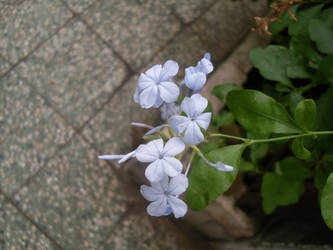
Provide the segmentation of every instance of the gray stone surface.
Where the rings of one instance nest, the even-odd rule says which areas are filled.
[[[0,187],[5,193],[10,194],[16,189],[20,187],[26,180],[43,166],[49,158],[55,154],[58,148],[71,138],[73,131],[70,127],[66,126],[64,121],[51,109],[45,105],[45,101],[27,86],[26,81],[22,79],[13,71],[4,78],[0,79],[0,103],[1,107],[0,118],[0,150],[1,154],[0,171]]]
[[[10,64],[5,58],[0,55],[0,78],[1,76],[1,75],[5,73],[5,72],[9,70],[10,66]]]
[[[176,18],[172,15],[170,10],[163,8],[164,12],[159,8],[154,6],[150,8],[139,5],[137,1],[133,0],[120,1],[114,0],[102,0],[97,2],[85,12],[83,18],[87,20],[90,25],[130,64],[133,69],[138,69],[148,63],[155,53],[175,35],[180,28],[180,24]]]
[[[64,1],[66,3],[71,10],[77,13],[81,13],[82,12],[94,3],[97,0],[61,0]]]
[[[47,97],[51,104],[59,110],[75,127],[79,127],[93,115],[108,99],[115,89],[119,86],[127,74],[125,66],[112,52],[109,48],[92,33],[87,28],[81,21],[73,21],[40,48],[24,62],[17,67],[18,72],[36,87],[40,93]]]
[[[0,192],[0,249],[54,249],[52,244],[47,237],[43,234],[32,224],[23,217],[14,206],[4,199]]]
[[[21,58],[28,54],[32,50],[40,43],[47,38],[71,17],[70,11],[63,6],[59,0],[30,0],[28,1],[1,1],[0,4],[0,53],[12,63],[16,63]]]
[[[46,168],[39,172],[35,179],[17,193],[14,198],[23,210],[29,216],[38,224],[65,249],[94,249],[113,228],[126,210],[126,191],[123,186],[106,163],[97,159],[97,154],[80,137],[75,137],[67,147],[48,163]]]

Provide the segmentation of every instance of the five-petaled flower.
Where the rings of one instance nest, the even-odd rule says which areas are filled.
[[[153,140],[146,144],[140,145],[136,151],[136,156],[137,160],[141,162],[150,163],[145,171],[145,175],[147,179],[151,182],[157,182],[161,180],[166,176],[174,177],[178,175],[182,170],[182,163],[177,159],[172,157],[182,152],[185,148],[184,142],[178,137],[173,137],[164,144],[162,139]]]
[[[213,70],[213,66],[210,60],[210,54],[206,53],[203,58],[199,61],[195,67],[191,66],[185,69],[185,82],[186,86],[196,92],[200,91],[203,87],[206,81],[206,75],[212,72]]]
[[[142,185],[140,189],[141,193],[146,200],[151,201],[147,208],[147,212],[152,216],[159,216],[168,215],[172,212],[176,218],[182,217],[186,214],[187,210],[187,204],[177,197],[187,190],[188,185],[188,181],[184,174],[180,174],[175,177],[169,179],[166,175],[159,182],[155,182],[151,183],[151,187],[144,185]]]
[[[186,113],[187,117],[183,116],[178,116],[180,115],[172,116],[169,120],[171,129],[177,134],[182,134],[185,130],[184,138],[184,142],[191,145],[196,145],[200,143],[204,140],[204,136],[201,131],[200,127],[206,131],[210,123],[211,117],[212,116],[211,112],[202,113],[206,108],[208,104],[207,99],[203,97],[199,94],[195,94],[190,97],[192,98],[185,97],[181,105],[181,109]]]
[[[177,62],[170,60],[168,60],[163,66],[159,64],[154,66],[146,71],[145,73],[141,73],[138,82],[138,86],[135,92],[134,97],[135,102],[140,103],[141,107],[145,108],[149,108],[153,107],[157,108],[161,106],[163,102],[167,103],[171,103],[176,101],[179,95],[179,87],[171,79],[178,73],[179,67]]]

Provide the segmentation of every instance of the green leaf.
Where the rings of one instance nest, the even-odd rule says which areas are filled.
[[[277,206],[285,206],[297,203],[300,197],[304,191],[304,186],[302,181],[296,180],[290,180],[281,176],[280,176],[275,173],[266,173],[263,178],[261,189],[261,195],[263,199],[263,207],[265,214],[269,214],[273,212]]]
[[[333,27],[324,21],[322,20],[311,20],[309,24],[309,31],[311,39],[315,42],[320,52],[328,54],[333,54]]]
[[[328,55],[322,60],[314,77],[314,80],[319,82],[327,84],[329,83],[333,84],[333,55]]]
[[[298,133],[302,131],[291,117],[283,106],[270,97],[256,90],[234,90],[229,93],[227,97],[227,106],[233,113],[237,121],[247,130],[257,134],[262,134],[266,135],[272,133],[283,133],[287,134],[292,133]]]
[[[308,36],[302,35],[304,36],[294,36],[291,38],[290,45],[290,49],[294,50],[297,54],[303,55],[304,57],[308,59],[308,63],[307,61],[308,66],[314,68],[318,68],[319,65],[323,57],[321,56],[319,52],[317,52],[315,43],[310,40]]]
[[[304,99],[301,92],[297,90],[293,90],[295,91],[291,91],[285,98],[286,105],[290,106],[289,107],[290,112],[294,115],[296,108],[298,103]]]
[[[333,129],[333,116],[330,114],[333,114],[333,86],[331,86],[320,98],[318,102],[318,123],[320,128],[323,129]]]
[[[287,179],[291,180],[304,181],[304,180],[312,177],[312,173],[310,169],[305,166],[304,162],[297,159],[293,157],[287,157],[276,163],[275,170],[278,175],[282,176]]]
[[[270,32],[274,35],[284,30],[292,21],[293,20],[287,11],[285,11],[280,18],[279,18],[274,22],[270,23],[269,28]],[[299,6],[298,4],[294,5],[289,8],[292,13],[296,13],[295,12]]]
[[[328,178],[326,183],[322,191],[320,201],[321,213],[324,220],[327,226],[332,230],[333,230],[333,173],[331,173]]]
[[[250,52],[250,58],[255,67],[260,71],[261,75],[267,79],[277,81],[292,88],[292,84],[289,78],[309,78],[310,76],[306,70],[305,65],[306,63],[303,58],[298,55],[293,51],[286,48],[286,47],[274,45],[270,45],[264,49],[260,48],[252,49]]]
[[[255,162],[261,159],[266,156],[266,155],[268,151],[269,147],[268,143],[257,143],[250,146],[250,159]]]
[[[244,172],[254,171],[256,168],[256,166],[252,162],[244,160],[245,159],[240,159],[239,164],[238,162],[239,167],[239,171]]]
[[[304,147],[303,143],[303,139],[301,138],[297,138],[293,140],[292,145],[292,151],[295,156],[300,159],[305,160],[310,158],[311,156],[311,152]]]
[[[316,103],[311,99],[307,99],[300,101],[297,105],[295,111],[295,119],[296,121],[299,125],[307,130],[310,130],[314,125],[316,121],[317,114],[316,109]]]
[[[226,98],[228,93],[232,90],[242,89],[242,87],[234,83],[225,83],[218,85],[213,88],[212,93],[212,94],[216,96],[224,103],[226,102]]]
[[[289,24],[288,29],[288,31],[289,35],[293,36],[298,35],[308,35],[308,27],[310,20],[319,17],[320,15],[321,10],[323,6],[322,4],[318,5],[314,5],[313,7],[303,8],[298,8],[296,12],[296,15],[297,21],[293,21]]]
[[[322,17],[325,22],[329,24],[333,25],[333,7],[332,7],[325,9],[322,13]]]
[[[213,116],[213,121],[215,125],[219,128],[223,127],[224,126],[230,125],[234,122],[234,118],[233,114],[229,111],[225,110],[221,110],[223,111],[218,114]]]
[[[240,158],[242,153],[246,146],[243,144],[236,144],[238,145],[233,145],[214,150],[210,152],[205,155],[210,161],[215,162],[220,161],[226,164],[234,167],[234,171],[230,172],[222,172],[206,164],[201,158],[197,157],[193,164],[189,177],[189,187],[186,193],[187,200],[189,207],[193,210],[201,210],[205,208],[208,204],[216,199],[229,188],[234,181],[237,175],[238,171],[238,161]]]

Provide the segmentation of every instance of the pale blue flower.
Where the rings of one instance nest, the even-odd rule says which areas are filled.
[[[133,126],[145,128],[151,129],[143,135],[147,136],[145,135],[150,135],[154,134],[163,128],[168,126],[168,124],[164,124],[154,127],[150,125],[144,124],[145,123],[132,122],[131,125]]]
[[[157,108],[161,106],[163,102],[167,103],[171,103],[176,101],[178,97],[179,93],[179,89],[177,85],[171,79],[178,73],[179,67],[177,62],[170,60],[168,60],[163,66],[159,64],[154,66],[146,71],[145,73],[141,73],[138,82],[138,86],[135,92],[134,96],[134,100],[138,103],[144,108],[149,108],[153,107]]]
[[[136,151],[136,156],[137,160],[141,162],[150,163],[146,169],[145,174],[146,178],[151,182],[155,182],[159,181],[163,179],[165,175],[172,177],[178,176],[182,170],[182,163],[177,159],[174,156],[182,152],[185,147],[184,143],[181,139],[177,137],[173,137],[167,141],[165,146],[162,139],[153,140],[146,144],[140,145]]]
[[[207,99],[203,97],[199,94],[195,94],[190,97],[192,98],[185,97],[181,105],[181,109],[186,113],[187,117],[183,116],[172,116],[169,120],[171,129],[177,134],[182,134],[185,130],[184,138],[184,142],[191,145],[196,145],[200,143],[205,139],[200,129],[200,127],[207,131],[212,116],[211,112],[202,113],[206,108],[208,104]]]
[[[142,185],[140,189],[141,193],[145,199],[151,202],[148,206],[147,209],[148,214],[152,216],[161,216],[168,215],[171,213],[173,213],[176,219],[184,216],[187,211],[187,206],[185,202],[178,198],[179,195],[185,192],[188,187],[188,179],[182,174],[180,174],[170,179],[165,175],[159,182],[155,182],[151,183],[151,188],[150,186]]]
[[[210,54],[206,53],[204,57],[199,61],[195,67],[191,66],[185,69],[185,83],[187,87],[191,89],[195,92],[197,92],[201,90],[206,82],[207,78],[206,75],[212,72],[214,68],[210,60]]]
[[[208,163],[208,165],[213,167],[220,171],[227,172],[233,171],[233,167],[225,164],[220,161],[216,162],[218,163],[213,163],[208,160],[203,154],[200,154],[200,157],[204,160],[207,165]]]

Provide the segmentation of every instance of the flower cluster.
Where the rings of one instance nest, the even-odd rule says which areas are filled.
[[[183,217],[187,211],[187,204],[178,197],[188,189],[188,181],[187,176],[191,163],[191,159],[183,175],[183,167],[181,157],[187,145],[192,147],[203,142],[205,137],[203,133],[208,129],[212,115],[210,112],[205,112],[209,102],[200,93],[207,79],[207,75],[213,71],[213,66],[210,58],[210,54],[206,53],[196,66],[191,66],[185,69],[185,78],[181,83],[187,87],[186,93],[190,96],[183,95],[180,87],[174,82],[174,78],[178,72],[179,67],[177,62],[169,60],[162,65],[156,65],[141,74],[138,80],[138,86],[134,95],[134,101],[140,104],[141,108],[160,108],[162,120],[167,120],[167,123],[154,127],[146,124],[134,122],[132,125],[146,128],[150,130],[144,135],[156,135],[156,138],[150,141],[146,144],[139,145],[137,149],[125,155],[105,155],[99,156],[100,159],[107,160],[120,160],[117,162],[122,163],[131,158],[136,158],[139,162],[148,163],[145,173],[146,178],[150,181],[151,186],[142,185],[140,191],[144,198],[152,203],[147,207],[147,212],[153,216],[161,216],[173,213],[176,218]],[[199,156],[209,165],[221,171],[232,171],[233,167],[226,165],[221,162],[213,163],[206,159],[203,154],[199,153]],[[169,128],[169,138],[161,131],[165,126]]]

